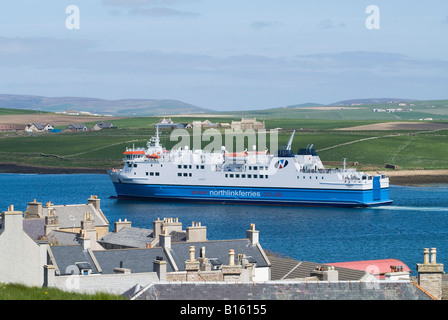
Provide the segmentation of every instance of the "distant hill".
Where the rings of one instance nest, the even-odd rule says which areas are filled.
[[[307,108],[311,107],[324,106],[323,104],[315,103],[301,103],[303,104],[298,104],[294,105],[286,106],[286,108]]]
[[[418,101],[419,100],[412,99],[392,98],[370,98],[368,99],[355,99],[340,101],[332,104],[330,105],[339,106],[343,105],[347,106],[350,105],[371,104],[393,103],[400,103],[405,102]]]
[[[0,94],[0,108],[21,109],[37,110],[55,112],[61,112],[68,109],[79,111],[84,111],[96,114],[122,116],[148,116],[170,114],[187,114],[208,113],[213,111],[176,100],[164,99],[160,100],[154,99],[129,99],[111,100],[83,97],[50,97],[27,95],[20,95]]]

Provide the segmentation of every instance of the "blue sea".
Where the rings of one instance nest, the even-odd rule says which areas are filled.
[[[370,208],[328,208],[306,207],[286,207],[246,205],[200,204],[134,201],[111,199],[115,194],[114,188],[107,175],[77,174],[64,175],[12,174],[0,174],[1,197],[0,202],[0,210],[4,212],[11,203],[19,210],[25,211],[28,203],[35,199],[44,204],[49,201],[57,205],[87,203],[87,199],[92,195],[97,195],[101,200],[101,208],[108,219],[112,230],[114,221],[127,218],[136,227],[152,229],[153,220],[166,217],[178,218],[184,229],[194,221],[199,221],[207,227],[207,235],[209,240],[245,238],[247,230],[252,222],[260,232],[260,242],[263,247],[283,256],[305,261],[324,263],[394,258],[402,261],[416,274],[416,263],[423,262],[423,248],[437,248],[437,261],[448,266],[448,184],[443,184],[414,187],[406,186],[390,186],[390,196],[394,203],[390,206]]]

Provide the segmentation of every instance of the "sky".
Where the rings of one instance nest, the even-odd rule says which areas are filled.
[[[274,108],[310,102],[328,104],[348,99],[369,98],[402,98],[422,100],[448,99],[448,1],[332,0],[303,1],[298,0],[71,0],[18,0],[0,2],[0,93],[35,95],[55,97],[67,96],[109,99],[174,99],[202,107],[222,111]]]

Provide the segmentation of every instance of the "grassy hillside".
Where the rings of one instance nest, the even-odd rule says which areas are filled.
[[[435,120],[448,120],[448,100],[436,100],[434,101],[422,101],[406,102],[406,106],[401,106],[397,103],[364,104],[353,106],[340,106],[340,108],[333,108],[327,107],[325,110],[322,106],[312,107],[301,107],[293,108],[289,107],[250,111],[230,112],[235,115],[250,117],[256,117],[262,119],[285,119],[289,118],[302,119],[342,120],[387,121],[412,120],[418,120],[427,118],[431,118]],[[373,112],[373,109],[397,109],[401,107],[404,111],[412,109],[412,111],[402,112]]]
[[[103,293],[93,294],[82,294],[67,292],[52,288],[38,287],[29,287],[18,284],[0,284],[0,300],[126,300],[126,298],[122,296]]]
[[[371,122],[327,121],[322,120],[310,121],[287,119],[267,121],[268,128],[276,127],[281,123],[282,127],[290,129],[279,133],[279,147],[287,144],[292,129],[297,129],[292,148],[294,152],[310,144],[314,144],[314,148],[319,151],[320,156],[323,161],[342,163],[343,159],[347,158],[349,162],[360,162],[361,168],[382,167],[385,163],[394,164],[404,169],[448,169],[448,130],[432,131],[428,130],[412,131],[338,131],[337,128],[368,123]],[[34,166],[42,166],[62,168],[96,168],[103,169],[116,168],[122,165],[123,152],[126,147],[144,147],[149,139],[155,132],[151,124],[155,122],[153,118],[124,119],[117,130],[106,130],[91,132],[70,132],[41,134],[5,133],[0,134],[0,163],[10,163]],[[171,130],[161,130],[161,141],[168,150],[180,141],[171,140]],[[202,147],[209,145],[209,141],[203,140]],[[250,148],[249,143],[245,138],[245,148]],[[187,131],[192,139],[192,130]],[[124,123],[129,124],[127,128],[122,127]],[[268,135],[267,146],[270,142]]]

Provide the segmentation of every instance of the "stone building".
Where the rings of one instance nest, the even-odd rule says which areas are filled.
[[[40,240],[46,240],[51,244],[77,244],[79,236],[86,237],[92,241],[91,246],[97,250],[103,249],[103,247],[97,243],[97,240],[109,233],[109,223],[101,209],[100,203],[101,201],[97,196],[93,195],[88,199],[86,204],[58,205],[48,202],[43,206],[41,202],[34,201],[28,203],[27,209],[24,213],[24,222],[23,220],[24,229],[33,239]]]
[[[441,299],[443,265],[437,263],[435,248],[431,249],[431,263],[429,259],[429,249],[424,249],[424,264],[417,264],[418,284],[414,284],[400,269],[384,273],[384,280],[379,280],[377,275],[365,271],[268,256],[259,243],[259,232],[253,223],[246,232],[246,238],[227,240],[208,240],[206,227],[195,221],[184,230],[177,218],[156,219],[153,223],[153,230],[134,228],[130,221],[123,220],[116,223],[112,232],[98,237],[103,227],[96,219],[99,211],[99,199],[91,197],[87,205],[57,206],[48,204],[43,207],[35,201],[30,203],[25,214],[11,206],[0,215],[0,283],[21,283],[26,285],[55,287],[68,291],[92,293],[101,292],[123,294],[132,299],[162,299],[166,300],[187,299],[233,299],[319,299],[358,300],[362,299],[387,300],[393,299],[414,300]],[[81,208],[95,210],[83,213],[76,230],[63,223],[67,208]],[[58,235],[60,242],[51,243],[49,238],[39,238],[37,234]],[[33,221],[44,221],[39,230],[24,226]],[[62,233],[70,240],[63,244]],[[109,244],[114,249],[106,249]]]
[[[237,130],[244,130],[251,129],[256,130],[261,129],[265,129],[265,122],[260,122],[256,120],[256,118],[251,119],[247,118],[242,118],[241,121],[232,121],[231,126],[232,129]]]

